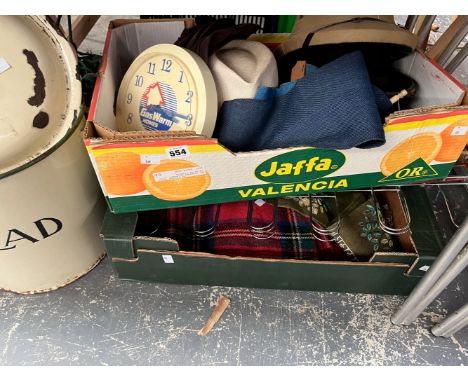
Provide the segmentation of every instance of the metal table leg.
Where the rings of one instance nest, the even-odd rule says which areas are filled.
[[[410,325],[418,316],[435,298],[464,268],[468,262],[468,246],[466,246],[468,239],[468,216],[450,241],[442,251],[427,273],[415,288],[401,307],[391,318],[392,323]],[[456,262],[452,261],[457,257]]]
[[[436,336],[449,337],[459,330],[468,325],[468,304],[466,304],[461,308],[453,313],[444,320],[435,326],[431,329],[432,333]]]
[[[465,59],[468,55],[468,42],[458,53],[447,65],[445,69],[450,73],[453,73],[457,68]]]

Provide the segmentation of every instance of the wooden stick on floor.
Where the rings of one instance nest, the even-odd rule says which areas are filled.
[[[216,305],[213,310],[205,325],[198,333],[198,335],[203,336],[205,336],[214,326],[220,318],[230,303],[230,300],[224,296],[221,296],[218,300]]]

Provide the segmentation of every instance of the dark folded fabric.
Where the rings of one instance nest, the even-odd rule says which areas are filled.
[[[356,51],[362,52],[368,68],[372,82],[384,90],[378,82],[374,82],[374,75],[386,74],[392,68],[395,61],[411,53],[412,49],[406,46],[397,44],[381,43],[373,43],[363,42],[361,43],[350,43],[317,45],[311,45],[306,48],[297,49],[279,58],[278,61],[279,79],[281,83],[289,80],[291,74],[291,70],[298,60],[303,60],[309,63],[320,67],[346,54]]]
[[[360,52],[353,52],[319,68],[297,81],[296,85],[286,94],[267,100],[241,99],[224,102],[218,116],[215,135],[222,144],[234,151],[247,151],[304,146],[333,149],[366,148],[378,147],[386,142],[379,110],[391,105],[389,100],[385,102],[385,95],[380,92],[377,97],[369,78],[363,57]]]
[[[245,39],[258,30],[260,25],[243,23],[245,24],[236,25],[233,19],[226,18],[217,20],[201,19],[202,23],[190,28],[184,30],[175,44],[190,50],[196,53],[207,63],[210,56],[216,51],[232,40],[237,39]]]
[[[260,87],[257,91],[255,99],[260,100],[266,100],[275,98],[285,94],[291,90],[296,84],[297,80],[295,81],[287,82],[282,84],[278,87]],[[373,85],[373,90],[378,110],[381,116],[383,121],[385,117],[389,114],[389,111],[392,106],[389,96],[377,86]],[[308,64],[307,65],[306,71],[308,75],[312,75],[313,71],[317,69],[315,66]],[[399,92],[393,92],[390,96],[397,94]],[[402,90],[403,86],[399,89]]]

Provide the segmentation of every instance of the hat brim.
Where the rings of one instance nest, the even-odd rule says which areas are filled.
[[[348,22],[335,25],[329,27],[318,31],[314,34],[308,46],[317,46],[333,44],[352,43],[374,43],[382,44],[399,45],[408,50],[414,50],[417,44],[417,36],[409,32],[405,29],[394,24],[379,21],[367,20],[358,23],[354,22]],[[275,54],[278,58],[282,56],[301,48],[307,35],[302,34],[293,35],[276,49]]]

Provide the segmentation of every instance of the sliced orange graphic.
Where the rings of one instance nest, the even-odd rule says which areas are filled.
[[[137,154],[129,152],[119,152],[117,153],[108,153],[101,155],[95,157],[96,161],[101,177],[106,189],[107,193],[113,195],[130,195],[144,191],[145,187],[142,180],[143,173],[148,166],[140,163],[140,156]]]
[[[401,142],[391,149],[387,153],[382,160],[380,165],[381,171],[385,176],[388,176],[419,158],[422,158],[428,165],[437,156],[442,146],[442,139],[439,133],[429,132],[415,135]]]
[[[157,198],[170,201],[177,201],[191,199],[202,194],[209,186],[211,179],[208,173],[201,167],[197,164],[189,161],[177,159],[175,160],[161,160],[160,164],[151,165],[145,171],[143,175],[143,181],[148,191]]]
[[[468,118],[467,118],[456,121],[447,127],[441,132],[442,142],[442,147],[435,159],[440,162],[449,162],[456,161],[460,155],[461,152],[465,146],[468,142]]]

